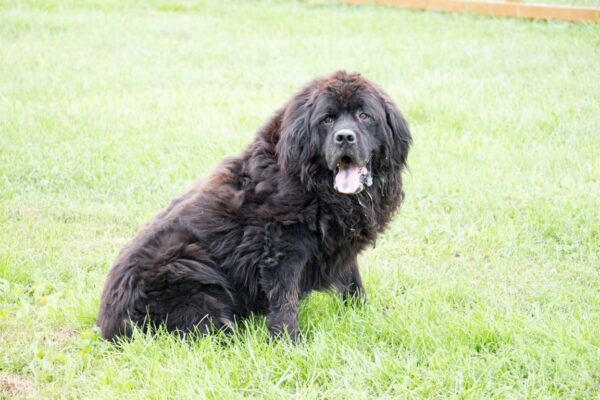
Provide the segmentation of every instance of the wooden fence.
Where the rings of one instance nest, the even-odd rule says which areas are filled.
[[[538,19],[553,19],[573,21],[598,21],[600,18],[600,7],[583,7],[564,5],[553,5],[523,2],[519,0],[496,1],[478,0],[342,0],[347,3],[358,4],[374,4],[425,10],[429,10],[453,12],[467,12],[495,16]]]

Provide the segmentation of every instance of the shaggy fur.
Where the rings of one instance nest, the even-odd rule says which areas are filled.
[[[275,336],[285,331],[294,339],[298,333],[298,302],[309,291],[336,288],[346,297],[357,296],[364,300],[365,296],[357,263],[357,254],[375,240],[378,233],[382,231],[403,199],[401,172],[405,165],[411,138],[406,122],[388,96],[379,88],[358,74],[339,71],[329,76],[316,79],[304,87],[259,130],[254,140],[241,156],[227,159],[205,180],[198,183],[161,212],[121,251],[110,272],[102,294],[98,323],[105,339],[131,335],[133,323],[141,327],[164,325],[167,330],[183,333],[226,328],[237,318],[254,313],[266,313],[269,329]],[[341,193],[334,188],[334,176],[340,165],[359,166],[370,175],[361,177],[361,190],[354,194]],[[340,131],[352,133],[340,136]]]

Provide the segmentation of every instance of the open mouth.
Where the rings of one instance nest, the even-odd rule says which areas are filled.
[[[372,185],[372,176],[369,161],[364,165],[360,166],[349,157],[344,155],[338,162],[334,171],[334,188],[341,193],[348,194],[356,194],[361,192],[364,188]]]

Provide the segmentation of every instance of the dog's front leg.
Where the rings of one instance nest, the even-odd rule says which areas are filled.
[[[293,342],[299,336],[298,322],[298,313],[299,301],[304,291],[311,289],[302,287],[303,274],[307,265],[317,251],[319,244],[318,238],[311,231],[308,226],[302,224],[284,225],[272,225],[267,228],[266,242],[267,256],[260,268],[260,281],[261,287],[266,296],[268,302],[267,321],[270,332],[276,337],[287,334]]]
[[[298,319],[298,298],[297,293],[290,292],[286,294],[280,293],[281,298],[275,299],[271,299],[267,316],[267,321],[271,334],[276,337],[288,335],[291,341],[295,342],[299,336]]]
[[[301,293],[300,284],[300,279],[302,271],[306,263],[307,257],[302,251],[294,251],[285,254],[281,252],[276,254],[275,257],[269,259],[261,271],[261,284],[267,296],[268,303],[267,320],[269,329],[272,335],[277,337],[287,334],[293,342],[296,340],[299,334],[298,323],[298,306]]]
[[[318,241],[305,226],[299,224],[284,227],[276,226],[269,229],[268,240],[266,244],[268,256],[260,266],[260,281],[261,287],[266,296],[268,302],[267,319],[269,329],[273,336],[289,335],[292,341],[296,340],[299,334],[298,323],[298,313],[299,301],[302,294],[301,280],[304,269],[318,245]]]
[[[344,275],[341,283],[337,289],[341,292],[343,300],[347,304],[365,305],[367,301],[367,297],[365,289],[362,283],[361,275],[358,266],[356,256],[347,261]]]

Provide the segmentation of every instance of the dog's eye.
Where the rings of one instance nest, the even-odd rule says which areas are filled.
[[[323,119],[323,123],[327,124],[331,124],[334,120],[335,119],[331,116],[327,116]]]
[[[365,121],[370,119],[370,117],[367,113],[363,112],[359,112],[358,116],[361,120]]]

